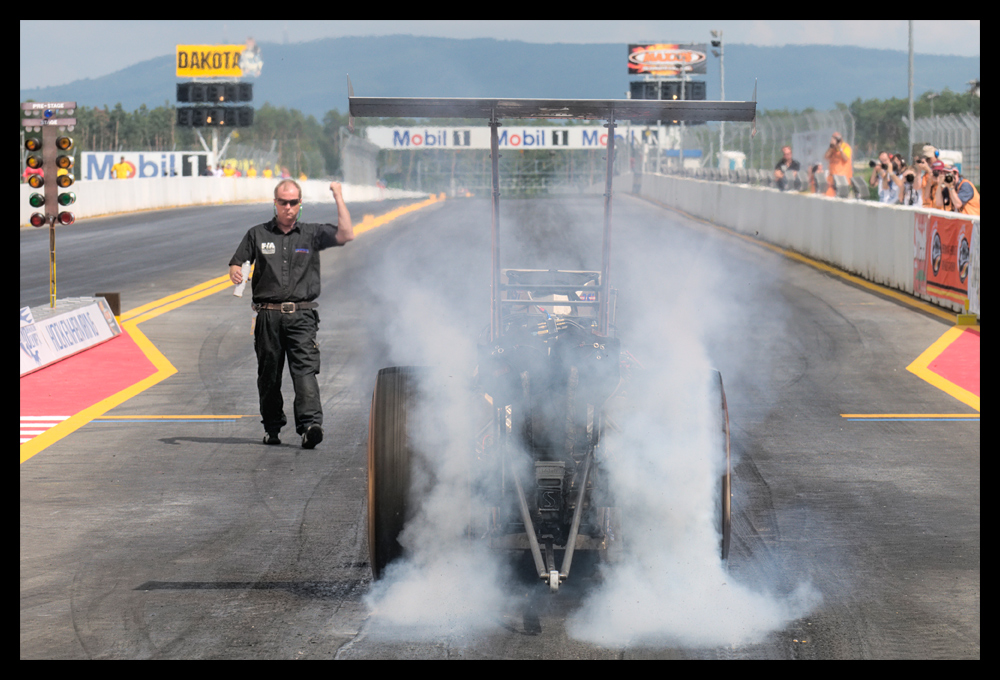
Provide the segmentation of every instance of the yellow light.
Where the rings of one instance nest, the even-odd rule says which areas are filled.
[[[60,150],[65,151],[71,149],[73,146],[73,141],[71,138],[63,136],[64,137],[58,137],[56,141],[56,147]]]
[[[37,175],[31,175],[28,179],[28,183],[31,187],[36,189],[41,188],[44,184],[44,180],[41,176]]]

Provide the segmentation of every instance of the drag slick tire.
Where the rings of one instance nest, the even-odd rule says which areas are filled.
[[[730,435],[728,409],[721,373],[713,369],[711,379],[712,400],[714,412],[716,416],[716,425],[722,432],[721,447],[717,454],[721,457],[722,472],[719,487],[719,495],[716,502],[716,519],[721,535],[720,548],[722,561],[727,561],[729,553],[731,534],[731,472]]]
[[[414,416],[418,396],[417,383],[426,370],[420,367],[387,367],[378,372],[370,413],[368,448],[368,532],[370,563],[374,579],[381,578],[387,565],[404,554],[398,538],[411,514],[408,500],[414,454],[407,435],[407,421]]]

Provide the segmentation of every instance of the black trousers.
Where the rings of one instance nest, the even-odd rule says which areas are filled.
[[[260,310],[255,323],[254,344],[258,362],[258,388],[262,421],[265,431],[277,433],[287,422],[283,409],[281,386],[286,356],[295,392],[294,413],[296,432],[302,435],[310,425],[322,425],[323,419],[317,376],[320,371],[320,353],[316,340],[319,318],[317,310],[303,310],[288,314],[275,310]]]

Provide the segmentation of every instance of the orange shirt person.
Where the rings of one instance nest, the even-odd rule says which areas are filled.
[[[835,197],[836,193],[833,175],[840,175],[849,180],[853,177],[852,150],[849,144],[843,140],[842,135],[838,132],[834,132],[831,138],[830,146],[824,156],[828,163],[828,188],[826,192],[827,196]]]

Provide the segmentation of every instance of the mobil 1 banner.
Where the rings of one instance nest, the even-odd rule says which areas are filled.
[[[206,175],[208,170],[208,153],[191,151],[177,152],[144,151],[140,152],[82,152],[81,157],[81,166],[79,177],[84,180],[135,179],[173,177],[189,177]]]
[[[382,149],[467,149],[488,150],[491,146],[491,130],[487,127],[389,127],[375,126],[366,129],[367,139]],[[498,145],[502,149],[545,150],[573,150],[606,148],[608,140],[608,129],[603,126],[502,126],[498,132]],[[619,125],[616,131],[615,143],[619,145],[630,141],[637,144],[641,142],[643,127]]]

